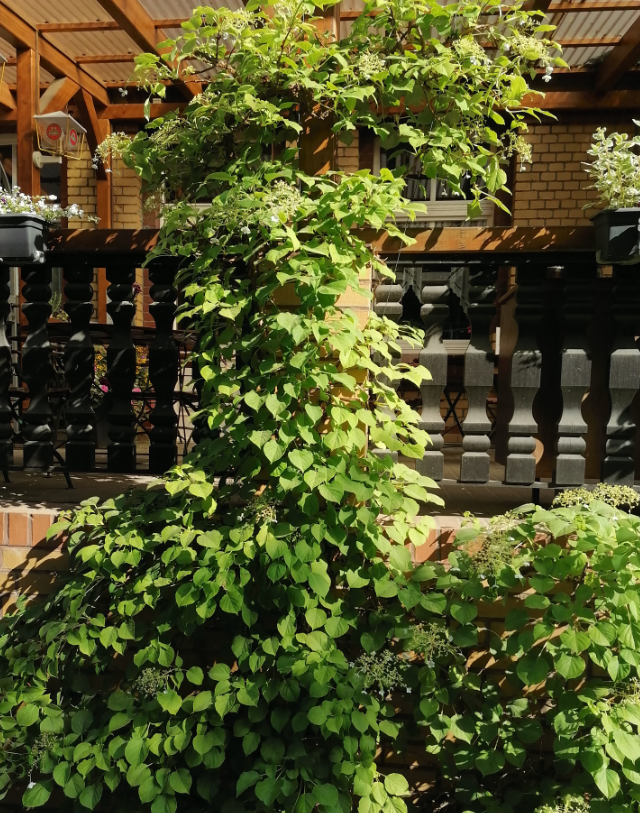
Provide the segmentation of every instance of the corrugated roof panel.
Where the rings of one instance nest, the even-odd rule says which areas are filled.
[[[48,22],[54,23],[59,22],[106,21],[112,20],[109,15],[96,0],[4,0],[5,4],[26,20],[32,24]]]
[[[98,82],[114,82],[124,84],[131,81],[135,81],[133,75],[135,66],[133,61],[128,63],[92,64],[86,64],[82,65],[83,69],[94,77]]]
[[[193,0],[140,0],[141,4],[145,7],[149,14],[155,19],[169,19],[181,17],[187,19],[191,17],[194,8],[199,4]],[[228,8],[232,10],[239,10],[244,8],[244,3],[240,0],[208,0],[210,1],[202,4],[215,8]]]
[[[639,11],[622,11],[614,12],[608,10],[600,12],[559,13],[550,15],[547,19],[557,26],[556,31],[549,35],[558,40],[599,40],[605,37],[619,37],[623,35],[640,15]],[[568,47],[564,49],[563,58],[573,67],[578,67],[592,60],[600,58],[607,53],[611,45],[601,46],[594,45],[579,47]]]
[[[72,58],[85,55],[114,54],[122,54],[131,53],[135,55],[140,53],[140,48],[125,32],[117,30],[95,31],[52,33],[47,33],[47,38],[57,47]]]

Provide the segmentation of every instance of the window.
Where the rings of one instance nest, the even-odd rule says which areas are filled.
[[[62,163],[47,163],[42,166],[40,173],[41,194],[48,196],[54,195],[57,202],[61,204],[62,194],[62,179],[61,177]]]
[[[460,185],[464,196],[457,195],[444,180],[428,178],[422,171],[421,163],[411,150],[403,150],[401,146],[388,152],[381,147],[378,138],[374,150],[374,172],[378,173],[381,167],[392,169],[407,167],[405,175],[406,183],[404,195],[412,201],[425,201],[428,211],[426,216],[417,215],[421,225],[431,228],[444,225],[455,226],[489,226],[493,224],[494,205],[487,201],[481,201],[482,215],[472,220],[467,220],[467,200],[472,199],[471,178],[462,178]]]

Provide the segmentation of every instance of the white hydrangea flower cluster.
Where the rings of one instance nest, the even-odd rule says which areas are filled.
[[[299,5],[298,0],[278,0],[273,6],[276,15],[286,20],[292,20],[297,17],[300,5]]]
[[[489,60],[482,46],[471,36],[464,36],[454,42],[453,47],[455,51],[462,61],[468,59],[472,65],[480,65],[487,64]]]
[[[525,171],[526,167],[525,164],[531,164],[533,159],[533,150],[532,145],[528,142],[526,140],[522,134],[510,134],[510,144],[506,154],[509,156],[516,154],[520,161],[520,172]]]
[[[0,196],[0,215],[11,214],[31,214],[42,218],[48,222],[56,222],[64,218],[84,218],[84,211],[75,203],[63,208],[56,201],[56,195],[44,196],[31,196],[21,192],[18,187],[13,192],[1,191]],[[97,221],[96,217],[90,216],[86,219]]]
[[[509,41],[510,46],[513,54],[531,62],[541,62],[545,69],[545,73],[542,81],[549,82],[553,73],[552,58],[549,53],[549,41],[517,32],[515,32]]]
[[[386,64],[384,58],[377,54],[376,54],[366,52],[361,54],[357,62],[357,67],[360,75],[368,80],[386,70]]]
[[[264,202],[269,210],[275,213],[271,215],[270,219],[274,222],[280,219],[276,216],[282,213],[287,221],[291,220],[303,202],[303,198],[299,190],[296,186],[289,184],[284,181],[276,181],[270,191],[265,195]]]
[[[92,162],[92,168],[97,169],[101,161],[104,164],[108,164],[112,158],[119,158],[131,141],[131,136],[123,132],[115,132],[107,136],[97,147]],[[107,168],[106,172],[111,172],[111,168]]]
[[[249,11],[242,9],[225,14],[221,16],[218,23],[220,30],[226,33],[238,34],[252,25],[255,20],[255,14]]]
[[[545,804],[537,808],[535,813],[590,813],[590,806],[583,796],[572,794],[567,794],[549,804]]]

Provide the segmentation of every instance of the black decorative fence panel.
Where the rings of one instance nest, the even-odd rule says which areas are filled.
[[[188,451],[193,440],[190,416],[198,406],[191,361],[194,339],[187,331],[176,329],[177,294],[174,264],[159,260],[144,271],[147,295],[145,302],[134,285],[144,252],[95,254],[67,252],[48,255],[45,264],[20,269],[21,300],[16,305],[16,291],[10,290],[11,269],[0,265],[0,467],[5,473],[13,468],[46,469],[59,465],[68,471],[83,472],[104,469],[114,472],[164,473]],[[94,268],[105,268],[108,285],[105,323],[95,322]],[[61,269],[63,284],[61,303],[52,299],[52,269]],[[136,308],[144,308],[151,326],[135,325]],[[52,319],[52,303],[58,308]]]
[[[395,320],[422,327],[426,332],[423,350],[402,349],[404,360],[427,367],[432,375],[418,393],[407,387],[406,400],[420,413],[421,427],[428,431],[433,443],[415,467],[438,482],[563,488],[601,481],[630,485],[640,480],[640,444],[638,440],[640,367],[640,266],[599,266],[588,254],[516,253],[451,256],[405,255],[387,257],[387,264],[397,273],[394,283],[382,279],[375,291],[375,311]]]

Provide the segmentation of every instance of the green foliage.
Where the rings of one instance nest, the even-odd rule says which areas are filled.
[[[91,501],[59,522],[73,556],[71,569],[41,601],[22,602],[0,625],[0,793],[19,788],[26,808],[59,803],[81,810],[327,813],[405,813],[408,780],[377,769],[379,748],[404,750],[410,737],[420,736],[443,773],[443,792],[470,811],[528,811],[572,782],[607,804],[635,804],[636,706],[629,688],[637,670],[635,518],[613,519],[601,503],[509,518],[479,541],[482,556],[470,547],[478,529],[465,529],[468,546],[443,564],[413,567],[408,543],[422,545],[432,524],[426,515],[434,484],[411,467],[429,442],[416,413],[396,395],[403,378],[419,386],[429,373],[399,362],[401,342],[421,347],[422,335],[374,316],[366,325],[337,304],[341,294],[361,292],[361,277],[393,274],[368,248],[369,233],[383,229],[409,244],[393,218],[398,211],[412,217],[424,207],[404,200],[402,173],[313,176],[303,172],[306,119],[329,123],[345,141],[356,127],[370,127],[389,150],[408,142],[430,177],[445,178],[456,192],[465,173],[472,176],[476,202],[505,188],[504,161],[522,146],[524,74],[554,62],[535,13],[466,1],[446,7],[417,0],[369,3],[348,38],[336,43],[319,34],[310,20],[315,5],[284,0],[272,12],[197,9],[168,54],[187,78],[194,60],[210,83],[181,113],[156,120],[129,143],[118,134],[99,155],[114,151],[141,176],[146,190],[171,200],[155,255],[181,258],[182,318],[200,337],[194,360],[200,394],[197,447],[158,489],[105,502]],[[532,594],[507,616],[505,637],[478,622],[477,601],[498,605],[526,586]],[[144,54],[137,67],[154,92],[165,93],[161,80],[174,70]],[[605,671],[577,694],[566,690],[583,677],[587,658]],[[505,660],[510,691],[505,693],[482,657]],[[540,528],[570,543],[539,548],[534,540]],[[412,698],[412,719],[397,713],[397,694]],[[556,761],[538,747],[543,738],[558,745]],[[546,681],[548,700],[542,703],[531,687]]]
[[[394,566],[391,555],[403,549],[389,543],[374,519],[363,529],[358,519],[363,507],[326,505],[322,514],[307,522],[295,508],[277,517],[264,513],[264,502],[236,509],[243,518],[230,525],[202,511],[202,499],[182,490],[176,497],[160,490],[86,505],[52,530],[69,533],[73,569],[52,595],[38,602],[23,602],[16,614],[3,619],[0,639],[2,780],[4,790],[28,781],[24,805],[43,805],[55,789],[81,808],[162,809],[294,810],[404,810],[405,779],[380,775],[374,761],[378,748],[401,753],[418,736],[443,775],[435,796],[456,799],[461,811],[637,812],[640,798],[640,558],[640,519],[600,502],[545,511],[525,506],[504,532],[517,552],[498,572],[479,576],[468,552],[486,529],[466,527],[447,565]],[[497,616],[506,604],[504,631],[482,619]],[[410,716],[398,710],[401,697],[409,702]]]

